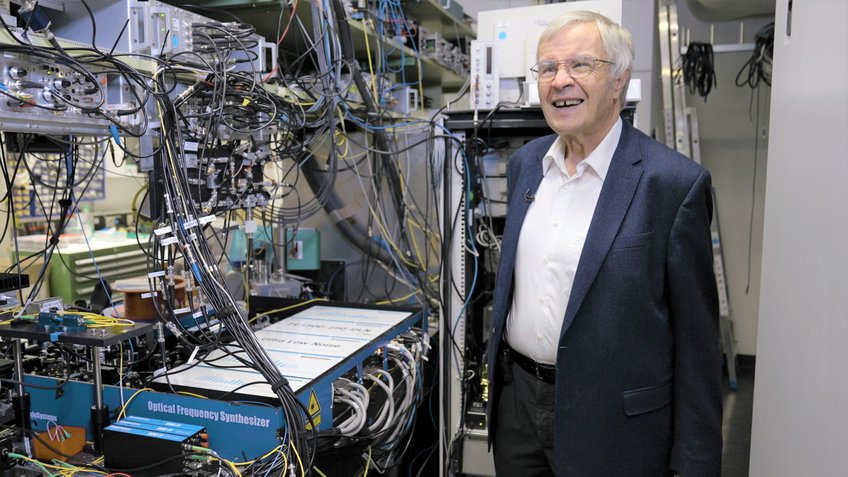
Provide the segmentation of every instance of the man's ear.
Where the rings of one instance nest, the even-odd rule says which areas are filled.
[[[632,71],[628,69],[621,74],[618,78],[614,80],[613,85],[613,91],[616,98],[622,98],[629,83],[631,72]]]

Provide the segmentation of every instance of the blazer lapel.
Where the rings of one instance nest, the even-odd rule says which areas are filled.
[[[586,237],[573,284],[560,335],[561,340],[573,321],[605,258],[630,205],[643,171],[637,135],[633,133],[632,128],[625,120],[619,144],[613,157]]]

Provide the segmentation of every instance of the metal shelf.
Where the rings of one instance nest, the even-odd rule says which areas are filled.
[[[204,9],[196,12],[215,18],[224,19],[226,14],[217,15],[208,9],[219,9],[236,16],[255,27],[258,34],[262,35],[270,42],[275,42],[278,35],[277,23],[279,18],[280,0],[211,0],[203,3]],[[450,15],[435,0],[408,1],[405,11],[409,16],[418,20],[420,24],[432,31],[441,31],[447,40],[456,36],[474,36],[473,32],[467,24],[460,22]],[[449,91],[458,89],[465,83],[466,78],[426,57],[420,56],[424,88],[436,86]],[[405,65],[404,70],[407,82],[413,82],[418,76],[417,66],[419,55],[414,49],[391,40],[382,40],[381,47],[386,51],[389,63],[395,68]],[[364,28],[361,21],[349,20],[354,50],[358,58],[363,59],[367,56]],[[310,0],[299,0],[297,13],[308,29],[310,21]],[[281,54],[286,51],[296,52],[303,49],[303,45],[297,45],[290,32],[280,46]],[[367,32],[369,45],[373,58],[377,50],[378,38],[370,27]],[[179,6],[184,5],[191,9],[192,0],[176,0],[168,2]],[[284,15],[283,26],[289,19]]]
[[[476,35],[469,24],[455,17],[446,11],[437,0],[406,0],[403,6],[404,10],[410,17],[415,19],[419,24],[430,31],[439,31],[445,39],[454,40],[464,37],[476,38]]]
[[[479,127],[483,129],[497,129],[499,135],[510,136],[528,135],[534,137],[553,133],[546,121],[539,106],[528,108],[502,108],[484,122],[490,111],[481,111],[478,116]],[[442,113],[447,117],[444,124],[447,129],[454,131],[470,130],[474,129],[474,112],[470,110],[455,110]]]
[[[426,57],[420,55],[411,48],[393,41],[383,41],[381,47],[387,51],[389,62],[393,69],[399,68],[403,63],[407,82],[413,82],[418,76],[418,59],[420,58],[424,86],[440,86],[445,89],[457,89],[464,84],[466,78]],[[364,36],[365,30],[361,21],[349,21],[355,53],[360,58],[366,58],[367,52]],[[373,28],[368,28],[368,34],[372,57],[376,54],[376,47],[377,37],[373,32]]]

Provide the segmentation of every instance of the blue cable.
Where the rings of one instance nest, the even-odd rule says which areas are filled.
[[[386,16],[392,28],[392,33],[394,38],[401,38],[404,29],[403,26],[407,25],[404,14],[399,4],[394,2],[386,2],[396,8],[389,8]],[[398,48],[392,48],[389,52],[393,52],[397,49],[400,49],[401,59],[400,67],[396,70],[389,68],[387,58],[385,58],[383,63],[386,72],[402,75],[402,84],[406,84],[405,71],[406,62],[405,49],[402,45]],[[390,42],[385,42],[390,45],[395,46]]]
[[[193,272],[199,283],[203,283],[203,280],[199,267],[197,263],[192,263],[191,266]]]
[[[367,130],[390,130],[402,127],[420,124],[429,124],[429,121],[421,120],[413,120],[401,122],[386,126],[380,126],[370,125],[363,122],[355,116],[352,113],[344,102],[339,103],[347,114],[346,115],[346,119]]]
[[[114,310],[115,306],[111,294],[107,287],[95,258],[88,238],[85,229],[85,224],[83,223],[78,211],[79,207],[79,200],[73,192],[71,192],[71,197],[74,206],[74,210],[77,210],[77,218],[80,224],[81,231],[85,241],[91,259],[100,282],[106,294],[110,304]],[[106,148],[101,159],[101,166],[106,153]],[[71,156],[69,154],[68,159],[70,160]],[[68,171],[70,174],[70,165]]]
[[[115,124],[111,124],[113,125],[110,125],[110,131],[114,140],[119,146],[121,145],[120,140],[120,139],[117,127]]]
[[[263,477],[267,477],[276,464],[279,459],[281,452],[277,452],[275,457],[272,463],[266,472]]]
[[[333,63],[331,55],[329,36],[326,32],[330,32],[330,25],[325,15],[323,18],[325,32],[323,40],[324,44],[325,51],[325,55],[328,67],[332,67]],[[328,0],[323,0],[322,4],[324,5],[325,12],[332,11]]]
[[[410,286],[417,280],[417,277],[408,272],[400,266],[400,261],[385,239],[380,236],[376,236],[371,239],[375,241],[392,257],[392,262],[394,266],[394,270],[411,284],[406,286],[413,292],[417,289]],[[418,297],[413,294],[413,298],[418,299]]]
[[[114,310],[115,306],[111,294],[108,289],[98,266],[89,242],[85,229],[84,225],[80,216],[77,216],[79,222],[80,222],[82,234],[85,240],[88,251],[95,268],[97,274],[101,284],[103,287],[108,299],[111,306]]]
[[[423,73],[421,66],[420,53],[417,42],[412,41],[413,37],[412,31],[409,24],[406,20],[406,17],[401,9],[399,19],[401,27],[401,30],[405,30],[407,34],[407,38],[409,38],[411,43],[410,48],[414,51],[416,59],[418,63],[417,72],[418,77],[416,81],[412,82],[406,82],[405,69],[401,72],[403,84],[411,86],[416,86],[421,82]],[[403,51],[401,56],[405,55],[405,51]],[[403,62],[405,65],[405,58]]]

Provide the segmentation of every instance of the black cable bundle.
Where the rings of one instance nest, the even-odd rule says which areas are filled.
[[[770,87],[771,85],[772,65],[774,38],[774,21],[758,31],[755,36],[755,47],[752,55],[739,71],[736,78],[736,85],[741,87],[746,85],[753,89],[759,85],[760,80]]]
[[[681,58],[681,68],[684,82],[688,88],[691,94],[697,94],[705,99],[705,101],[713,86],[717,85],[715,74],[715,70],[714,57],[712,45],[707,43],[694,42],[689,44],[686,52]]]

